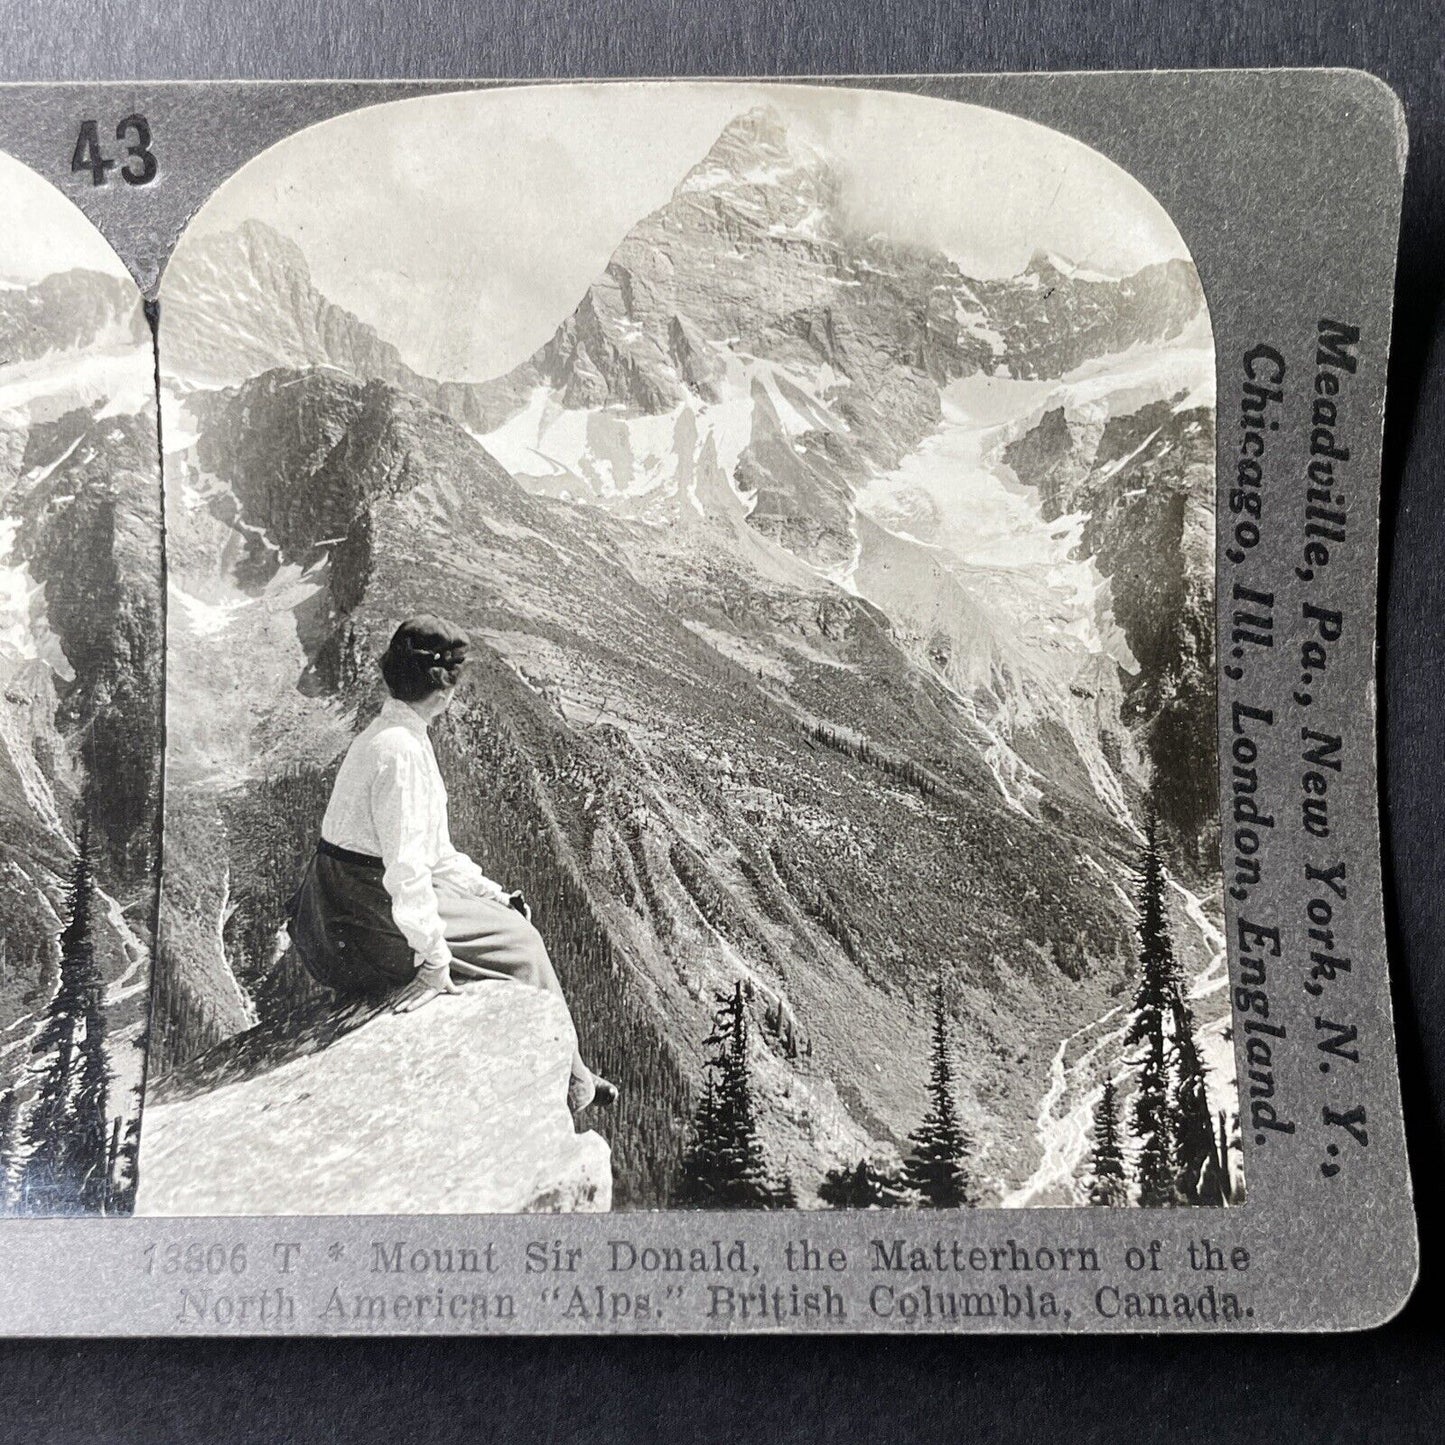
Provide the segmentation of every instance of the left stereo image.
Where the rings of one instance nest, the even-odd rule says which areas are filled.
[[[127,1214],[133,1208],[158,882],[164,638],[161,507],[153,338],[140,292],[115,253],[72,203],[28,168],[0,155],[0,647],[0,1210],[30,1215]]]

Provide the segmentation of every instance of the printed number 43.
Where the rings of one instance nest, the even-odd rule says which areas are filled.
[[[116,140],[125,143],[125,163],[120,166],[120,175],[127,184],[137,186],[148,184],[157,174],[158,165],[156,157],[151,148],[151,132],[146,117],[135,112],[121,120],[114,131]],[[89,170],[93,186],[100,186],[106,183],[109,171],[121,163],[102,152],[97,120],[85,120],[81,125],[72,158],[72,172]]]

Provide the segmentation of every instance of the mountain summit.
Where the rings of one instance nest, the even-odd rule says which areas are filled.
[[[839,184],[823,153],[791,136],[781,115],[774,107],[762,105],[740,115],[726,125],[706,156],[685,175],[673,192],[673,201],[689,195],[718,197],[726,190],[733,204],[746,204],[749,195],[762,210],[770,213],[770,224],[796,225],[805,215],[829,213],[835,202]]]
[[[761,107],[734,119],[665,205],[631,229],[575,311],[537,354],[495,385],[486,411],[502,410],[501,421],[467,421],[513,476],[538,493],[576,498],[691,535],[713,550],[721,527],[738,548],[738,518],[758,538],[882,609],[911,653],[973,701],[1003,772],[1022,779],[1030,771],[1016,733],[1046,726],[1068,736],[1102,803],[1121,816],[1130,752],[1119,686],[1095,687],[1094,655],[1104,651],[1132,677],[1177,663],[1144,646],[1137,655],[1115,609],[1144,614],[1099,568],[1097,553],[1039,499],[1025,502],[1006,448],[1058,413],[1071,415],[1079,446],[1140,400],[1175,399],[1174,361],[1202,320],[1202,296],[1188,263],[1167,261],[1115,282],[1040,256],[1016,279],[976,281],[940,252],[853,231],[838,211],[839,184],[823,155],[792,137],[778,113]],[[1210,486],[1189,460],[1212,447],[1207,414],[1191,407],[1145,440],[1140,456],[1113,475],[1131,513],[1163,505],[1165,491],[1198,488],[1199,508],[1184,510],[1175,544],[1119,575],[1156,599],[1172,585],[1138,572],[1177,567],[1185,530],[1209,529]],[[1109,392],[1107,357],[1132,355],[1130,396]],[[1170,479],[1140,493],[1138,477],[1158,459]],[[1083,364],[1102,374],[1086,387],[1066,380]],[[1030,788],[1001,785],[1008,797],[1028,808]],[[1128,688],[1158,694],[1163,686],[1154,675]]]

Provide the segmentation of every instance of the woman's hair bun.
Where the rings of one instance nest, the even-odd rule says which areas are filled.
[[[393,635],[380,664],[383,676],[393,696],[404,702],[417,702],[434,693],[454,686],[467,654],[469,639],[465,632],[445,620],[430,614],[421,614],[403,621]]]

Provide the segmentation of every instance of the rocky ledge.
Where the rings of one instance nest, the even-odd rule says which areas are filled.
[[[610,1150],[596,1132],[577,1133],[565,1099],[575,1035],[562,1004],[538,990],[506,983],[478,983],[406,1015],[385,1007],[317,1005],[280,1028],[270,1024],[235,1037],[150,1087],[144,1112],[137,1215],[161,1216],[607,1211],[611,1201]]]

